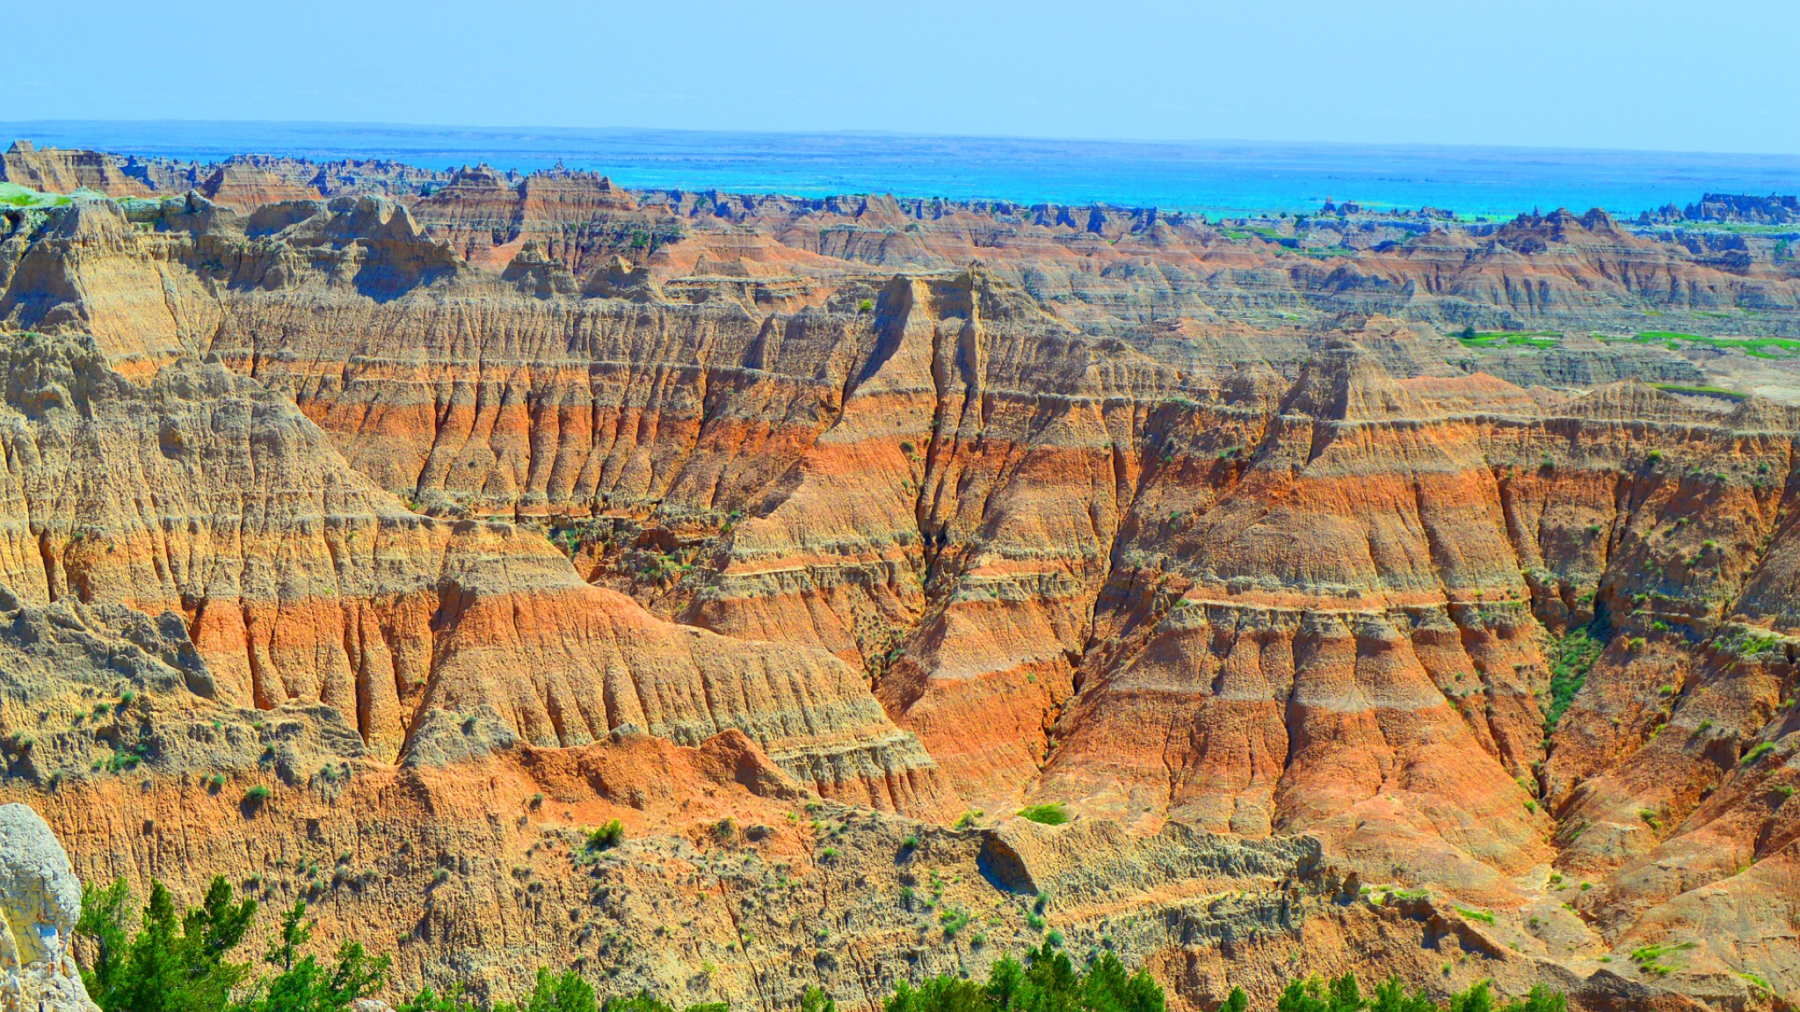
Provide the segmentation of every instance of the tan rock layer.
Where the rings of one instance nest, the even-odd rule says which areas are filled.
[[[542,538],[498,522],[446,521],[413,515],[344,464],[320,432],[291,406],[221,366],[182,361],[166,366],[143,388],[109,370],[91,344],[30,336],[5,343],[1,380],[8,395],[0,435],[12,466],[0,480],[0,579],[27,605],[69,600],[181,614],[224,702],[268,708],[292,701],[325,703],[345,713],[379,755],[400,753],[425,707],[493,708],[527,741],[578,745],[625,725],[691,744],[731,727],[744,729],[818,790],[878,805],[932,810],[939,802],[932,763],[910,737],[889,724],[855,671],[823,653],[727,638],[657,620],[622,595],[586,585]]]

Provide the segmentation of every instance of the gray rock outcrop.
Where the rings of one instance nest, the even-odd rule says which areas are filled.
[[[99,1012],[84,988],[72,951],[72,933],[80,911],[81,886],[60,843],[40,816],[25,804],[0,804],[0,1012]]]

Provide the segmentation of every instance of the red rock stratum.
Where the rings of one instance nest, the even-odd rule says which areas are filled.
[[[1587,1009],[1788,1008],[1800,984],[1800,872],[1795,657],[1800,645],[1800,539],[1794,530],[1800,409],[1775,399],[1678,390],[1725,368],[1696,345],[1588,338],[1644,326],[1731,341],[1800,333],[1800,278],[1784,263],[1721,261],[1626,230],[1598,211],[1360,244],[1353,219],[1324,254],[1177,214],[866,198],[818,200],[626,191],[593,174],[369,171],[361,192],[342,168],[250,159],[183,173],[80,153],[13,150],[5,173],[38,188],[104,190],[53,209],[8,211],[0,235],[0,723],[5,795],[43,812],[85,877],[165,878],[192,892],[221,872],[273,903],[311,896],[329,934],[395,943],[405,983],[464,976],[505,996],[537,962],[569,963],[611,984],[778,1008],[809,982],[857,1002],[894,980],[985,961],[1054,927],[1077,949],[1108,942],[1151,964],[1187,1008],[1213,1008],[1235,981],[1264,997],[1294,970],[1393,972],[1441,992],[1492,976],[1508,994],[1547,981]],[[1572,336],[1498,348],[1445,336],[1469,320]],[[1026,804],[1063,804],[1075,821],[1052,828],[1013,817]],[[580,831],[615,817],[628,845],[595,852]],[[985,923],[982,946],[937,924],[952,909]]]

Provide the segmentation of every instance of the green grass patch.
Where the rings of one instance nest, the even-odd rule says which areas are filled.
[[[1071,820],[1061,801],[1025,807],[1018,811],[1018,815],[1030,821],[1045,825],[1054,826],[1066,824]]]
[[[1675,348],[1681,344],[1700,345],[1719,350],[1738,350],[1754,357],[1769,359],[1785,359],[1800,357],[1800,339],[1773,337],[1716,337],[1672,331],[1643,331],[1627,339],[1595,334],[1598,339],[1609,342],[1624,340],[1639,344],[1669,344]]]
[[[1689,385],[1669,383],[1654,383],[1650,385],[1660,390],[1673,393],[1717,397],[1734,401],[1743,401],[1748,395],[1742,392],[1706,385]]]
[[[11,182],[0,182],[0,209],[38,209],[68,205],[73,201],[69,196],[45,193]]]
[[[1669,968],[1657,965],[1664,957],[1675,953],[1688,951],[1697,947],[1697,943],[1692,941],[1675,943],[1663,943],[1644,946],[1632,951],[1630,958],[1644,968],[1659,975],[1667,975]]]
[[[1722,654],[1739,657],[1751,657],[1773,650],[1782,644],[1782,637],[1750,628],[1742,628],[1735,631],[1735,634],[1719,637],[1715,647],[1716,651]]]
[[[1488,350],[1505,347],[1527,347],[1542,349],[1556,346],[1562,339],[1561,333],[1550,331],[1526,332],[1479,332],[1470,327],[1451,335],[1467,348]]]
[[[952,938],[969,924],[971,917],[967,911],[959,908],[947,908],[940,913],[940,922],[945,938]]]
[[[1458,906],[1455,910],[1466,919],[1489,925],[1495,924],[1495,916],[1489,912]]]
[[[1774,994],[1774,989],[1766,979],[1754,973],[1746,971],[1734,971],[1736,975],[1756,986],[1760,988],[1768,994]]]
[[[1569,707],[1603,648],[1604,642],[1598,635],[1594,624],[1571,630],[1556,643],[1556,650],[1551,659],[1551,703],[1545,714],[1545,733],[1550,734]]]

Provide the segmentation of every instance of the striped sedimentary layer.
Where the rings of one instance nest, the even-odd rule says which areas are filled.
[[[4,530],[0,580],[26,606],[68,601],[179,616],[221,702],[263,708],[318,701],[343,712],[376,754],[395,757],[428,709],[495,710],[524,740],[573,746],[628,726],[690,745],[731,727],[747,732],[790,771],[823,791],[881,805],[930,809],[935,802],[934,766],[911,738],[888,722],[856,671],[823,653],[763,642],[739,641],[657,619],[621,594],[587,585],[542,537],[501,522],[441,520],[414,514],[346,465],[320,431],[284,400],[219,365],[179,359],[140,387],[109,368],[89,340],[26,336],[4,342],[4,445],[10,466],[0,483]]]
[[[530,741],[570,745],[625,723],[687,742],[742,726],[788,769],[841,794],[924,810],[1058,801],[1151,832],[1170,819],[1248,838],[1308,832],[1368,881],[1447,890],[1499,918],[1509,944],[1595,973],[1607,945],[1656,942],[1703,924],[1718,942],[1692,958],[1693,988],[1741,970],[1789,981],[1797,963],[1777,911],[1794,861],[1793,746],[1793,412],[1754,400],[1720,412],[1628,382],[1577,396],[1519,388],[1450,365],[1442,336],[1380,318],[1246,336],[1180,316],[1203,289],[1107,250],[1071,270],[1120,295],[1106,312],[1158,321],[1121,339],[1089,300],[1073,305],[1005,264],[873,278],[850,269],[782,312],[747,299],[683,242],[583,278],[525,245],[498,276],[431,242],[406,213],[381,201],[281,204],[239,217],[190,199],[129,227],[124,213],[88,203],[7,244],[5,317],[18,326],[88,331],[144,398],[232,370],[292,397],[324,433],[291,423],[354,466],[330,471],[341,505],[307,505],[321,532],[276,549],[241,549],[240,495],[148,513],[135,571],[69,539],[17,537],[7,580],[61,594],[180,614],[224,691],[258,704],[325,699],[389,754],[439,705],[493,713]],[[1556,216],[1508,234],[1524,251],[1434,239],[1386,257],[1497,266],[1492,297],[1547,313],[1615,305],[1671,282],[1690,300],[1737,298],[1772,279],[1672,280],[1637,241]],[[211,420],[141,440],[147,489],[246,488],[234,467],[277,489],[308,488],[244,436],[203,472],[155,463],[231,426]],[[1214,261],[1219,301],[1281,298],[1301,266]],[[597,581],[650,598],[677,627],[581,581],[539,536],[483,517],[545,516]],[[1421,282],[1393,264],[1388,280],[1339,276],[1334,290],[1405,303]],[[61,381],[20,385],[22,416],[75,388]],[[1435,280],[1434,305],[1478,296],[1464,277]],[[91,454],[76,468],[104,484],[132,470]],[[162,532],[164,517],[226,517],[196,533]],[[634,532],[622,549],[587,524]],[[378,485],[444,518],[402,510]],[[53,488],[23,512],[52,517]],[[134,484],[117,502],[157,501]]]

